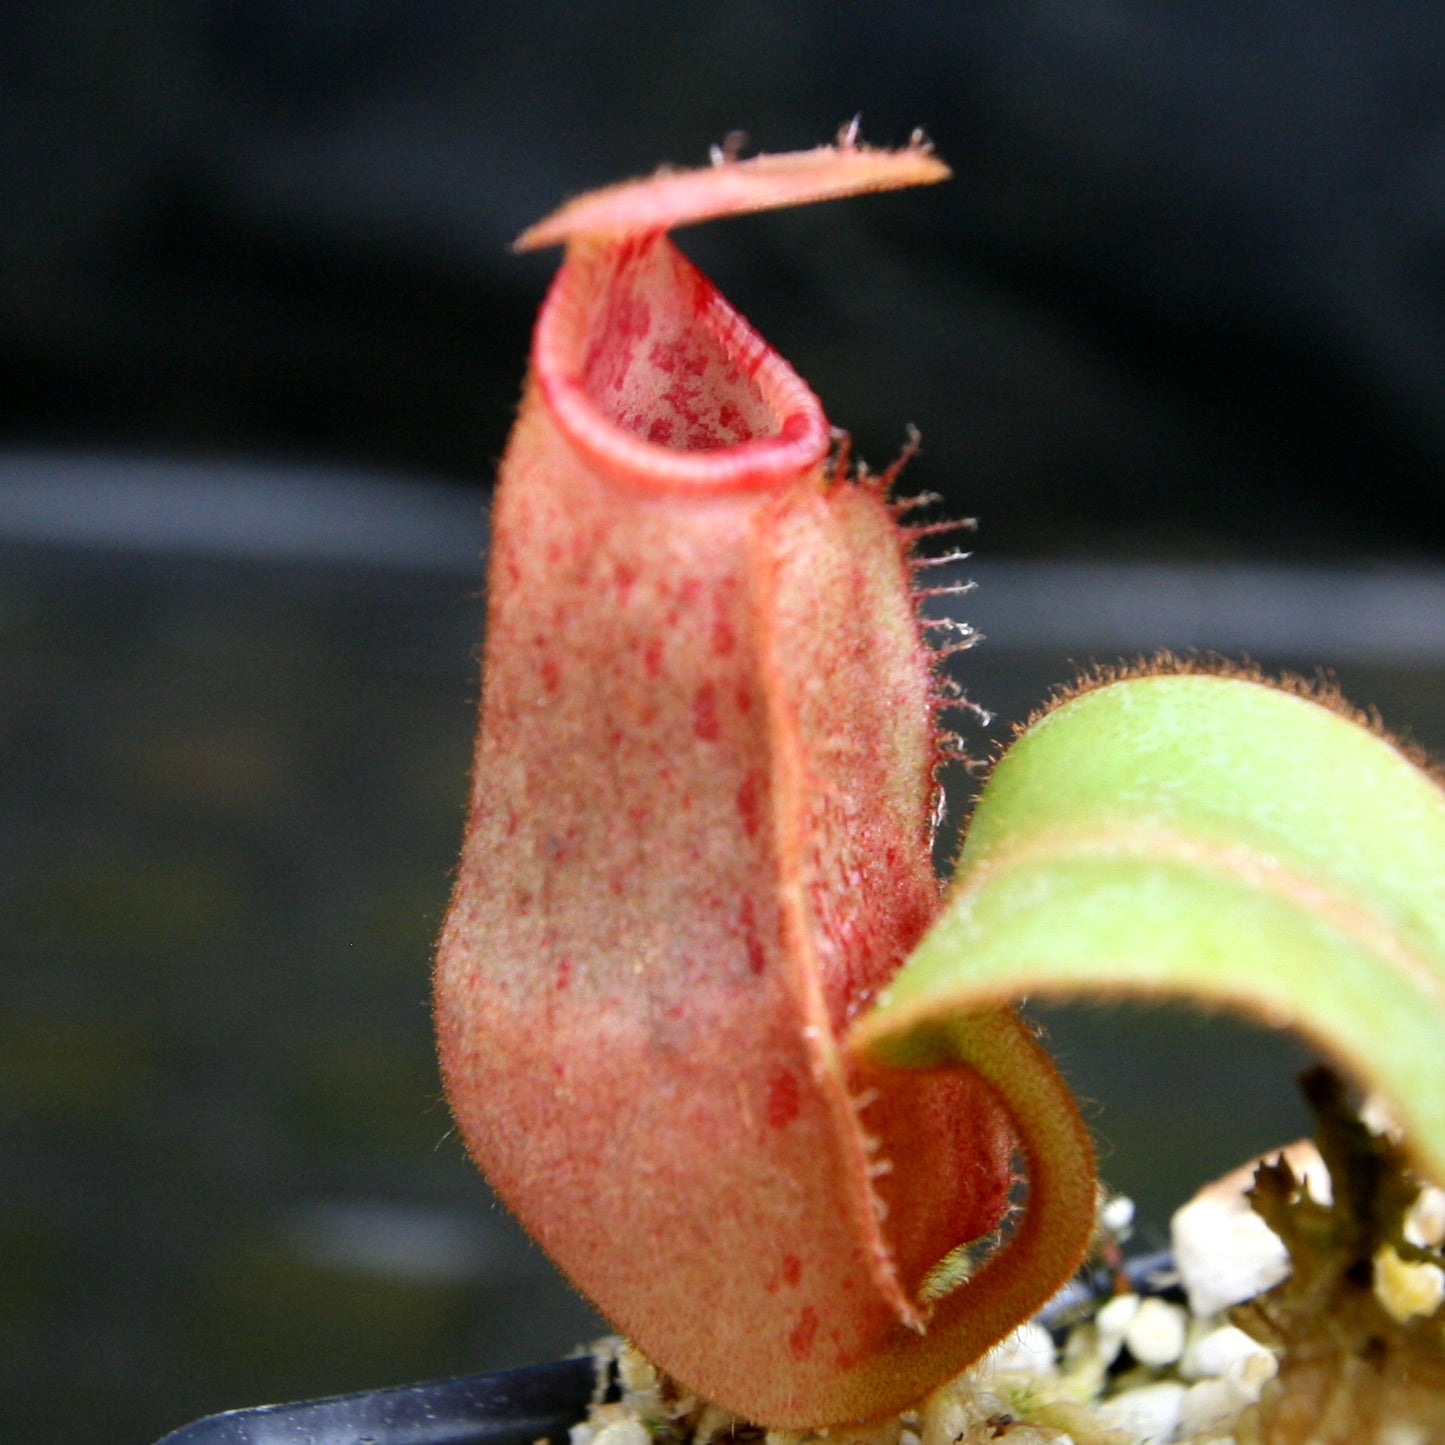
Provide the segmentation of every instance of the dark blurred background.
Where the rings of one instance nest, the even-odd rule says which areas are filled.
[[[683,237],[732,298],[788,356],[878,462],[893,453],[909,420],[922,427],[933,482],[983,517],[994,552],[1439,553],[1445,544],[1445,19],[1435,6],[1296,0],[1187,6],[1152,0],[1017,0],[949,5],[762,1],[505,5],[447,0],[166,0],[141,7],[82,0],[12,0],[0,8],[0,167],[7,220],[0,234],[0,440],[362,463],[483,484],[506,433],[528,330],[552,258],[510,256],[507,241],[569,193],[668,162],[697,163],[735,127],[765,150],[814,145],[859,112],[865,139],[898,144],[921,124],[957,173],[947,188],[704,228]]]
[[[0,968],[0,1441],[144,1443],[205,1410],[546,1358],[600,1329],[489,1199],[450,1134],[430,1055],[426,969],[460,831],[475,693],[487,484],[518,394],[530,325],[555,258],[511,256],[508,240],[567,194],[666,162],[693,163],[737,127],[765,150],[814,145],[859,111],[865,140],[900,144],[921,124],[957,173],[950,186],[701,227],[678,238],[882,464],[916,422],[925,448],[910,474],[982,523],[970,614],[991,637],[960,675],[1004,720],[1021,717],[1076,664],[1162,645],[1246,651],[1273,665],[1336,670],[1348,692],[1439,750],[1445,730],[1445,16],[1428,6],[1079,0],[966,4],[492,4],[442,0],[163,0],[150,5],[0,0],[0,868],[7,946]],[[1191,1183],[1304,1127],[1287,1080],[1304,1055],[1286,1041],[1176,1014],[1062,1012],[1050,1028],[1105,1143],[1107,1175],[1139,1198],[1147,1246]]]

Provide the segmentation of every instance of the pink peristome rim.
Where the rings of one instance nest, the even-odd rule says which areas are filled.
[[[806,384],[714,288],[708,306],[694,323],[707,328],[730,357],[735,357],[752,378],[780,425],[773,435],[705,451],[686,451],[652,443],[606,418],[588,394],[578,364],[582,332],[586,321],[586,295],[578,294],[591,269],[588,262],[595,246],[609,244],[605,241],[575,243],[551,287],[539,315],[533,339],[533,372],[544,400],[558,427],[584,457],[614,480],[650,488],[695,493],[763,490],[800,475],[822,461],[830,446],[829,426],[820,401]],[[669,245],[659,230],[652,243]]]

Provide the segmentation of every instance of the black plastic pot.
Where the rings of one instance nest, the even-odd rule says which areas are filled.
[[[311,1401],[240,1409],[206,1417],[164,1437],[157,1445],[531,1445],[542,1439],[564,1441],[569,1427],[581,1419],[605,1379],[599,1383],[598,1362],[590,1355],[518,1369],[360,1392]],[[1102,1269],[1078,1275],[1040,1314],[1039,1321],[1060,1335],[1076,1312],[1111,1292],[1117,1283],[1114,1272]],[[1132,1287],[1145,1294],[1167,1294],[1176,1289],[1170,1253],[1163,1251],[1129,1261],[1124,1270]]]
[[[165,1436],[159,1445],[531,1445],[538,1440],[565,1441],[568,1427],[582,1417],[597,1387],[596,1363],[590,1355],[512,1370],[366,1391],[305,1402],[240,1409],[206,1417]]]

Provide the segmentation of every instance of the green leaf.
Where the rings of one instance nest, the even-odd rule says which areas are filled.
[[[855,1036],[854,1044],[901,1063],[937,1037],[941,1024],[1025,995],[1171,997],[1230,1007],[1307,1036],[1391,1103],[1425,1172],[1445,1180],[1445,794],[1436,778],[1345,708],[1247,676],[1175,671],[1133,676],[1096,686],[1061,703],[1028,728],[996,766],[975,811],[946,909]]]

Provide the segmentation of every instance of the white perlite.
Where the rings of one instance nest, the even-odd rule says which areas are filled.
[[[1266,1291],[1284,1279],[1290,1270],[1285,1245],[1252,1209],[1246,1196],[1261,1159],[1283,1156],[1297,1176],[1303,1176],[1309,1193],[1323,1204],[1330,1200],[1328,1174],[1313,1141],[1300,1141],[1248,1163],[1206,1187],[1172,1216],[1171,1237],[1175,1263],[1194,1315],[1211,1316]]]
[[[1273,1359],[1268,1350],[1238,1327],[1229,1324],[1215,1325],[1206,1321],[1195,1321],[1191,1324],[1189,1340],[1179,1365],[1179,1375],[1188,1382],[1220,1377],[1240,1363],[1256,1356]]]
[[[1125,1334],[1124,1343],[1137,1361],[1144,1366],[1158,1368],[1174,1364],[1182,1355],[1185,1343],[1188,1315],[1182,1307],[1156,1298],[1146,1298],[1141,1301]]]
[[[1160,1381],[1140,1386],[1105,1400],[1097,1406],[1095,1413],[1097,1419],[1104,1427],[1124,1431],[1139,1445],[1162,1445],[1175,1440],[1187,1387],[1178,1381]]]
[[[1241,1412],[1258,1400],[1261,1387],[1277,1368],[1272,1354],[1215,1315],[1202,1319],[1175,1302],[1131,1292],[1109,1297],[1067,1330],[1061,1349],[1047,1328],[1035,1321],[1020,1327],[968,1370],[902,1415],[871,1424],[800,1433],[768,1431],[758,1445],[989,1445],[1002,1437],[1017,1445],[1225,1445]],[[654,1368],[632,1347],[617,1341],[611,1348],[623,1394],[621,1403],[594,1406],[588,1422],[573,1429],[570,1445],[646,1445],[664,1435],[686,1445],[722,1445],[738,1423],[716,1407],[671,1393]],[[1116,1202],[1108,1217],[1127,1226],[1133,1207]]]
[[[1224,1319],[1224,1310],[1269,1288],[1289,1272],[1283,1244],[1251,1209],[1246,1198],[1258,1160],[1205,1188],[1175,1215],[1172,1228],[1177,1271],[1189,1308],[1166,1298],[1125,1291],[1080,1311],[1060,1337],[1036,1322],[1022,1326],[961,1375],[901,1415],[873,1423],[800,1433],[745,1430],[744,1440],[762,1445],[988,1445],[1004,1437],[1012,1445],[1234,1445],[1237,1431],[1251,1436],[1252,1409],[1280,1368],[1273,1352]],[[739,1423],[718,1408],[672,1392],[649,1363],[631,1347],[617,1341],[612,1348],[624,1397],[620,1403],[594,1406],[587,1423],[573,1428],[572,1445],[724,1445]],[[1375,1258],[1375,1294],[1399,1321],[1432,1311],[1445,1296],[1445,1275],[1437,1266],[1404,1260],[1385,1246]],[[1445,1194],[1431,1186],[1424,1191],[1407,1218],[1406,1236],[1434,1246],[1445,1234]],[[1302,1142],[1280,1151],[1317,1201],[1329,1200],[1330,1181],[1314,1145]],[[1125,1201],[1106,1205],[1100,1215],[1126,1228],[1133,1208]]]
[[[1046,1376],[1054,1372],[1056,1356],[1054,1342],[1047,1329],[1035,1322],[1029,1322],[1016,1330],[986,1355],[975,1368],[981,1373],[991,1371],[1001,1374],[1030,1374]]]

